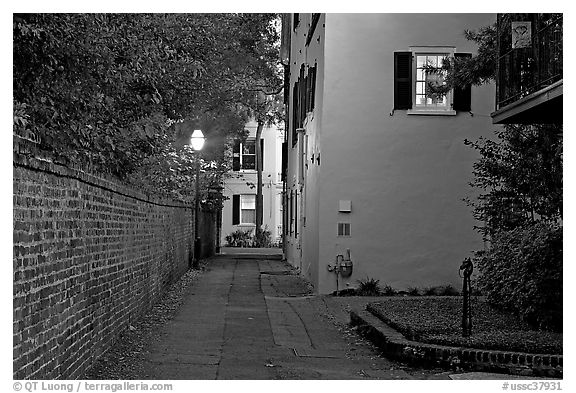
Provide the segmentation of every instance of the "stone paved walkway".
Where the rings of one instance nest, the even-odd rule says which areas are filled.
[[[145,364],[143,379],[259,379],[408,379],[410,375],[387,360],[379,357],[367,346],[350,345],[350,341],[330,318],[327,307],[321,297],[312,296],[305,281],[292,273],[283,261],[257,258],[235,258],[232,254],[211,259],[202,277],[195,284],[175,318],[162,327],[161,335],[144,350]]]

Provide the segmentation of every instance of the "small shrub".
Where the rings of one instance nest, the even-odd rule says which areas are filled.
[[[354,296],[358,295],[357,290],[353,288],[347,288],[337,291],[333,291],[332,294],[334,296],[343,296],[341,297],[350,296]]]
[[[488,302],[496,307],[514,312],[527,322],[539,328],[561,331],[562,327],[563,256],[562,225],[537,223],[529,227],[500,232],[493,236],[490,250],[476,254],[476,263],[480,272],[479,288],[487,297]]]
[[[419,296],[420,294],[420,292],[418,288],[414,287],[408,287],[407,291],[406,291],[409,296]]]
[[[382,293],[379,285],[379,281],[368,277],[364,280],[357,280],[358,284],[357,293],[360,296],[378,296]]]
[[[396,290],[394,290],[391,286],[387,285],[385,285],[381,291],[381,294],[385,296],[393,296],[397,294]]]
[[[423,287],[422,294],[425,296],[433,296],[437,295],[437,287],[425,287],[424,289]]]
[[[252,239],[252,230],[246,230],[238,229],[225,237],[226,243],[226,247],[247,247],[251,246],[253,242]]]
[[[267,248],[272,247],[273,241],[272,243],[271,232],[266,225],[266,227],[262,230],[261,229],[260,234],[256,234],[254,237],[253,243],[253,247],[260,247]]]
[[[448,284],[448,285],[441,286],[437,287],[436,292],[437,296],[457,296],[459,295],[459,291],[454,288],[453,286]]]

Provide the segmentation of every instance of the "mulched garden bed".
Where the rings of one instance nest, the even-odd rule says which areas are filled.
[[[407,339],[426,343],[453,346],[461,346],[470,348],[545,354],[562,354],[562,347],[563,337],[562,333],[534,330],[514,316],[495,309],[490,306],[481,298],[472,298],[472,336],[467,338],[461,337],[462,297],[429,297],[419,296],[417,297],[388,297],[366,305],[368,310],[387,324],[402,333]]]

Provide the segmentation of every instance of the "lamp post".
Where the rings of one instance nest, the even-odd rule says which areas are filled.
[[[199,269],[199,257],[201,250],[201,240],[199,234],[200,197],[200,152],[203,147],[205,140],[205,138],[201,130],[198,129],[193,131],[191,138],[191,145],[194,151],[197,152],[196,161],[195,195],[194,227],[194,250],[193,269]]]

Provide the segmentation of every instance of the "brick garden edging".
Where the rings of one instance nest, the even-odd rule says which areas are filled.
[[[538,376],[562,378],[563,374],[563,355],[533,354],[454,347],[424,343],[408,340],[399,332],[393,329],[367,311],[350,311],[351,325],[356,326],[359,333],[369,339],[391,358],[413,364],[440,366],[449,369],[455,369],[459,368],[472,371],[493,372],[526,376]]]

